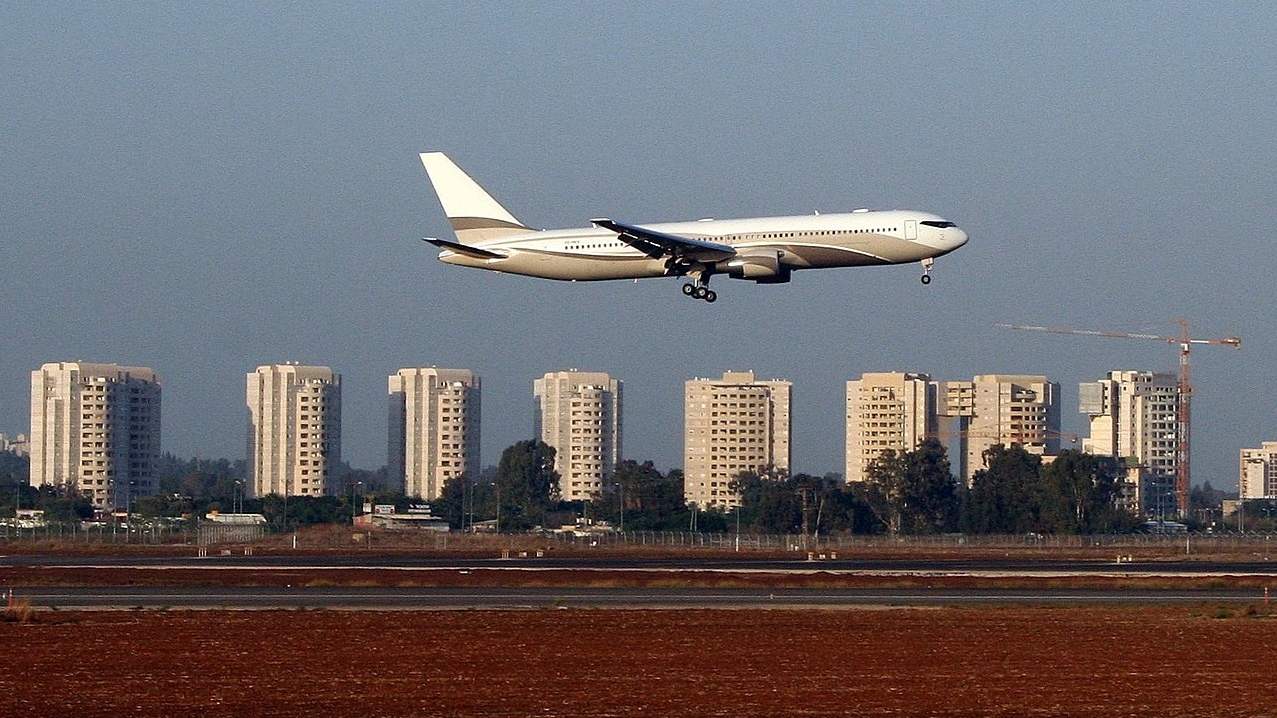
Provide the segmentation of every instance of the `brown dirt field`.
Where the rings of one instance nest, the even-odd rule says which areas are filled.
[[[1277,624],[1262,607],[1193,607],[1014,608],[915,610],[705,610],[701,611],[585,610],[409,612],[270,611],[266,612],[36,612],[25,622],[0,622],[0,704],[14,716],[354,716],[576,716],[802,716],[829,715],[908,716],[1270,716],[1277,691],[1271,675]]]

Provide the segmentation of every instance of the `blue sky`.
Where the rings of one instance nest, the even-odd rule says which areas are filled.
[[[260,364],[290,360],[332,366],[344,375],[344,455],[358,467],[384,463],[386,376],[402,366],[470,367],[484,378],[484,462],[532,431],[532,379],[568,367],[609,372],[626,382],[625,454],[669,468],[681,465],[682,382],[739,368],[794,381],[795,470],[817,473],[842,470],[844,382],[866,371],[918,370],[946,380],[997,372],[1045,373],[1063,386],[1065,430],[1083,432],[1075,385],[1115,369],[1175,370],[1175,347],[1152,342],[1042,335],[996,329],[996,321],[1176,334],[1173,318],[1188,317],[1199,337],[1243,336],[1243,350],[1205,347],[1194,352],[1194,480],[1235,485],[1238,449],[1277,438],[1277,309],[1273,304],[1277,95],[1277,20],[1264,3],[864,3],[590,3],[273,4],[261,3],[9,3],[0,5],[0,432],[27,430],[30,371],[46,361],[83,359],[148,365],[164,375],[164,449],[183,456],[243,456],[244,374]],[[937,262],[933,284],[923,287],[916,266],[799,273],[790,285],[761,286],[719,278],[717,304],[687,301],[674,280],[570,285],[440,265],[420,236],[448,236],[448,227],[416,156],[423,150],[444,150],[524,222],[541,227],[583,226],[596,215],[636,222],[901,207],[937,212],[970,232],[971,244]]]

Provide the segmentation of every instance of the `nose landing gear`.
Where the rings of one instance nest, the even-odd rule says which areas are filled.
[[[921,283],[925,285],[930,284],[932,279],[930,275],[934,262],[934,258],[921,259],[921,263],[924,269],[924,273],[921,278]]]

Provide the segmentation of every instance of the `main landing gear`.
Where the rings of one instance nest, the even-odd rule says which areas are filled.
[[[682,288],[684,295],[711,303],[715,302],[717,298],[716,292],[708,288],[707,283],[702,281],[695,284],[690,282],[684,284]]]
[[[930,275],[934,262],[934,258],[928,258],[920,261],[924,269],[924,273],[921,278],[921,283],[925,285],[930,284],[932,279]]]

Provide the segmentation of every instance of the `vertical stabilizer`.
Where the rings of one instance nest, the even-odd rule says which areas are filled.
[[[420,158],[437,195],[460,243],[473,246],[486,240],[493,240],[530,231],[443,153],[439,152],[420,153]]]

